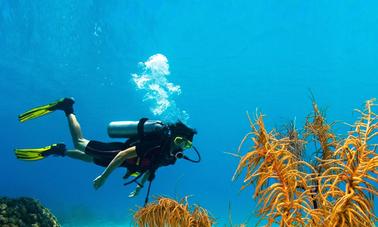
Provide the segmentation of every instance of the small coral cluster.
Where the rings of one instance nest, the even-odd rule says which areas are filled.
[[[327,124],[324,114],[320,112],[315,102],[313,102],[314,112],[307,119],[304,129],[300,131],[293,127],[289,127],[286,133],[280,133],[275,130],[268,131],[265,127],[262,114],[257,114],[255,122],[250,119],[251,132],[246,135],[241,144],[245,144],[249,139],[253,145],[252,149],[244,155],[240,155],[240,161],[234,176],[234,180],[245,170],[244,184],[242,188],[254,186],[254,196],[258,201],[258,215],[267,220],[269,226],[275,223],[281,226],[373,226],[377,219],[374,213],[374,199],[378,194],[377,186],[378,182],[378,156],[377,152],[378,116],[373,112],[374,100],[368,100],[363,111],[357,110],[360,115],[359,119],[352,125],[344,137],[337,136],[332,130],[332,124]],[[314,151],[313,160],[304,160],[305,151]]]
[[[42,206],[39,202],[35,200],[30,198],[26,198],[12,199],[5,197],[0,197],[0,226],[5,227],[58,227],[60,226],[55,216],[47,209]]]
[[[214,223],[214,219],[209,216],[207,211],[203,208],[199,206],[195,206],[191,210],[186,198],[180,202],[169,198],[164,197],[160,197],[154,202],[150,203],[145,207],[139,209],[134,215],[134,219],[137,225],[143,227],[159,226],[164,227],[179,227],[183,226],[192,227],[206,227],[210,226]]]

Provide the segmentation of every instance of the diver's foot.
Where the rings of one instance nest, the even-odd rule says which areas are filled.
[[[67,116],[73,113],[73,106],[74,102],[75,102],[73,98],[63,98],[55,102],[33,108],[23,113],[18,116],[20,122],[24,122],[33,119],[40,117],[55,111],[56,110],[63,110]]]
[[[52,155],[57,156],[65,156],[66,151],[66,147],[64,143],[59,143],[57,144],[52,144],[52,145],[41,148],[18,149],[15,150],[16,157],[19,159],[31,161],[44,159],[45,158]]]
[[[54,144],[50,146],[50,148],[45,151],[41,152],[41,155],[45,157],[47,157],[51,155],[64,157],[67,150],[66,147],[67,146],[63,143],[57,143],[59,144]]]
[[[51,111],[60,110],[64,111],[67,116],[70,114],[72,114],[74,112],[73,109],[73,105],[75,102],[74,98],[70,97],[66,97],[56,102],[56,104],[51,106],[50,109]]]

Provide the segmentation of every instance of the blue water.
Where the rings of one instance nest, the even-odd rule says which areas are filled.
[[[228,222],[228,206],[231,202],[233,223],[241,223],[255,211],[251,188],[240,193],[241,180],[232,183],[231,178],[239,161],[223,152],[235,152],[242,138],[248,131],[247,111],[254,113],[257,108],[265,113],[268,127],[272,127],[294,119],[299,127],[311,109],[310,91],[314,94],[319,105],[327,109],[327,116],[330,121],[354,122],[356,115],[352,110],[361,107],[364,101],[377,96],[378,76],[377,62],[378,58],[378,3],[374,1],[254,1],[234,0],[230,1],[136,0],[81,0],[43,0],[37,1],[15,0],[0,0],[0,116],[2,120],[0,171],[0,194],[13,197],[26,196],[37,198],[54,212],[65,226],[102,226],[128,223],[131,209],[143,204],[145,189],[137,199],[126,198],[133,187],[123,187],[123,170],[117,170],[100,190],[94,191],[91,181],[103,171],[101,167],[65,158],[51,158],[39,162],[27,163],[15,159],[13,149],[17,147],[39,147],[62,141],[72,146],[64,113],[56,113],[22,124],[18,122],[17,115],[29,108],[67,96],[76,97],[75,110],[86,138],[107,141],[106,125],[113,120],[137,120],[143,116],[156,119],[151,110],[152,103],[143,101],[145,93],[136,89],[131,74],[141,72],[137,62],[145,62],[149,57],[159,53],[167,57],[170,69],[169,81],[181,87],[181,94],[170,97],[179,109],[188,112],[188,124],[199,131],[194,141],[203,156],[203,161],[197,165],[182,161],[173,166],[162,168],[152,186],[152,195],[165,195],[177,198],[192,195],[189,201],[204,206],[217,218],[220,225]]]

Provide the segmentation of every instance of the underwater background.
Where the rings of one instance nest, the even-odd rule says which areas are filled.
[[[353,109],[362,108],[365,100],[377,97],[378,77],[378,1],[243,1],[123,0],[98,1],[94,0],[43,0],[37,1],[15,0],[0,0],[0,114],[1,120],[0,195],[12,197],[26,196],[38,199],[56,215],[63,226],[121,226],[130,224],[132,211],[143,205],[146,188],[134,200],[128,197],[135,185],[124,187],[122,177],[126,170],[120,169],[111,175],[105,185],[97,191],[92,187],[92,180],[103,172],[103,168],[67,158],[50,158],[36,162],[18,161],[14,155],[14,148],[41,147],[61,141],[73,147],[64,113],[58,112],[22,124],[18,122],[17,115],[30,108],[69,96],[76,98],[75,111],[86,138],[104,141],[123,141],[109,138],[106,129],[108,122],[116,120],[137,120],[144,116],[153,119],[176,120],[175,115],[199,131],[193,142],[202,155],[202,163],[196,164],[180,160],[175,165],[159,169],[150,195],[163,195],[179,199],[190,194],[190,204],[197,203],[206,208],[217,220],[218,225],[228,224],[230,203],[233,223],[241,223],[250,218],[249,225],[255,223],[252,189],[240,190],[242,179],[232,183],[231,179],[239,160],[224,152],[236,152],[242,138],[250,130],[246,112],[254,114],[257,109],[265,114],[268,128],[281,125],[295,119],[296,125],[302,127],[306,117],[311,111],[311,92],[315,97],[320,107],[325,110],[328,121],[338,121],[337,129],[346,129],[342,122],[354,123],[357,116]],[[148,76],[154,79],[158,89],[150,91],[137,86],[137,76]],[[170,107],[159,111],[163,103]]]

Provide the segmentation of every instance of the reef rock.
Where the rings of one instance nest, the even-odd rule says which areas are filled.
[[[59,227],[57,219],[48,209],[44,207],[37,201],[31,198],[24,197],[16,199],[12,199],[5,197],[0,197],[0,226],[16,227],[24,227],[28,226],[39,227]]]

